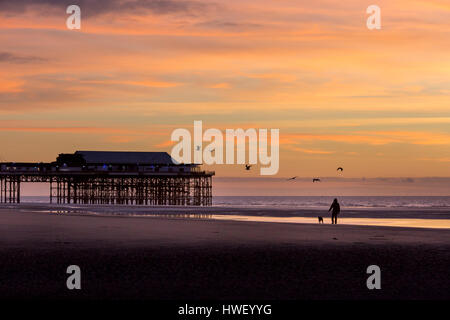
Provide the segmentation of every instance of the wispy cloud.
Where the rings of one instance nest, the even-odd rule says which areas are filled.
[[[106,14],[125,14],[144,15],[149,13],[160,14],[182,13],[191,14],[204,10],[208,6],[205,2],[186,0],[79,0],[75,3],[82,8],[82,13],[84,17],[89,17]],[[12,1],[4,0],[0,0],[0,11],[7,13],[14,14],[24,13],[29,10],[41,11],[45,10],[48,14],[48,9],[54,14],[58,12],[64,12],[69,5],[74,4],[73,1],[55,0],[18,0]]]
[[[450,157],[446,157],[448,158],[419,158],[418,160],[422,161],[426,161],[443,162],[450,162]]]
[[[362,144],[383,145],[393,143],[400,143],[424,145],[446,145],[450,144],[450,134],[446,133],[425,132],[403,131],[353,131],[345,134],[338,133],[332,134],[310,134],[306,133],[302,134],[285,134],[281,135],[280,140],[281,144],[289,145],[290,144],[297,144],[306,141],[328,141],[355,144]]]
[[[334,152],[332,151],[312,149],[308,149],[299,147],[292,147],[291,150],[300,152],[308,154],[323,154],[321,155],[333,154]]]
[[[160,148],[168,147],[172,146],[177,142],[170,140],[166,140],[168,141],[165,141],[155,145],[155,147]]]
[[[47,60],[47,59],[35,56],[23,55],[16,54],[8,52],[0,52],[0,63],[10,63],[21,64],[28,63],[43,62]]]
[[[80,83],[88,84],[103,85],[121,85],[142,87],[157,88],[167,88],[176,87],[182,85],[181,83],[172,82],[168,82],[153,80],[134,80],[136,81],[130,80],[80,80]]]
[[[101,127],[83,127],[78,127],[0,127],[0,131],[7,132],[19,132],[42,133],[70,133],[89,134],[93,133],[97,134],[101,134],[119,136],[143,135],[150,136],[158,135],[159,136],[163,135],[167,135],[168,133],[164,131],[154,131],[142,129],[128,129]]]

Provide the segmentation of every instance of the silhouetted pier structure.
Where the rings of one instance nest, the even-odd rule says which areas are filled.
[[[10,162],[0,163],[0,203],[20,203],[20,185],[24,182],[39,182],[50,183],[50,203],[55,202],[59,204],[113,204],[148,205],[208,206],[212,204],[212,177],[215,172],[202,171],[199,165],[193,164],[175,164],[169,154],[162,152],[115,152],[93,151],[78,151],[73,154],[60,154],[55,162],[49,163],[16,163]]]

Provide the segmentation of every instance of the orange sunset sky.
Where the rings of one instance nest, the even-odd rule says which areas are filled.
[[[345,167],[345,177],[450,177],[450,4],[448,0],[349,1],[253,0],[111,0],[89,1],[41,0],[0,1],[0,161],[53,161],[58,153],[79,150],[171,151],[170,134],[176,128],[192,128],[194,120],[202,120],[204,128],[280,128],[280,169],[277,176],[335,176],[337,166]],[[382,29],[371,31],[366,28],[366,9],[371,3],[381,7]],[[81,8],[81,30],[67,30],[66,6],[77,3]],[[240,176],[244,173],[241,164],[212,167],[220,177]],[[250,177],[258,177],[259,169],[246,173]]]

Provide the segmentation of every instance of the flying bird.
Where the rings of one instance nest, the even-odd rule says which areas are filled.
[[[252,165],[245,165],[245,170],[250,170],[251,166]]]
[[[318,178],[314,178],[313,180],[313,184],[315,182],[319,182],[322,181]]]
[[[337,170],[337,171],[341,171],[342,173],[343,169],[342,167],[338,167]]]
[[[196,146],[196,150],[199,151],[200,151],[201,147],[200,146]]]
[[[294,180],[298,177],[296,176],[293,177],[289,178],[288,177],[287,181],[292,180]]]

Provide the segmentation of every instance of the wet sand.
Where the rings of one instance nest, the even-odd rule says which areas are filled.
[[[322,299],[450,299],[450,230],[361,226],[275,223],[212,220],[152,217],[96,216],[63,213],[33,212],[29,207],[20,209],[1,207],[0,215],[0,297],[18,299],[83,299],[196,300],[200,299],[217,300],[237,300],[268,299],[273,300]],[[82,291],[70,291],[66,289],[66,267],[73,264],[80,265],[82,272]],[[380,266],[382,273],[382,290],[368,290],[366,286],[366,267],[373,264]]]
[[[241,207],[218,206],[204,207],[156,206],[114,205],[99,205],[65,204],[29,203],[24,203],[20,204],[0,204],[0,209],[8,208],[21,211],[59,212],[64,213],[85,213],[101,215],[132,215],[136,216],[145,215],[202,215],[206,216],[215,215],[233,215],[263,217],[312,217],[317,218],[318,215],[325,217],[331,217],[328,208],[330,207],[316,208],[275,207],[259,207],[255,206]],[[419,208],[417,207],[407,208],[403,207],[397,208],[368,208],[342,207],[341,218],[365,218],[388,219],[450,219],[450,208],[446,207]]]

